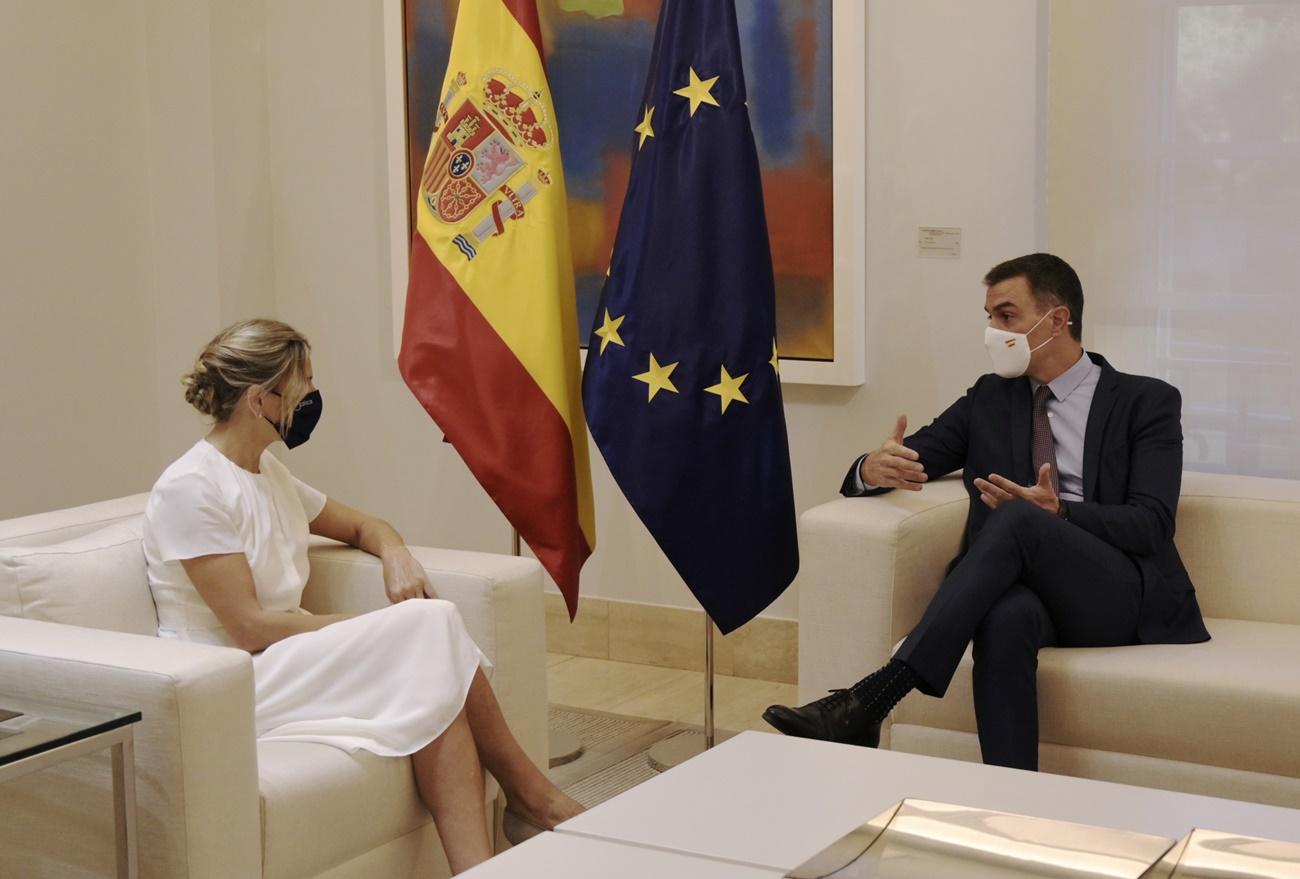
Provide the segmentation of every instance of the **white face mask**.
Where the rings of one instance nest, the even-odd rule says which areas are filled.
[[[1050,337],[1038,346],[1031,348],[1027,336],[1042,323],[1051,312],[1050,308],[1026,333],[1016,333],[991,327],[986,327],[984,343],[992,361],[995,373],[1004,378],[1016,378],[1024,375],[1030,364],[1032,352],[1038,350],[1050,342],[1055,337]]]

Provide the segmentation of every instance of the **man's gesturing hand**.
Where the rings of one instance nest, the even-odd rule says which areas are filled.
[[[858,471],[864,483],[871,486],[897,488],[919,492],[928,478],[917,452],[903,445],[907,424],[907,417],[900,414],[893,432],[878,449],[874,450],[863,459]]]
[[[1059,499],[1052,485],[1050,463],[1045,463],[1040,467],[1037,484],[1028,487],[1019,485],[997,474],[991,474],[988,480],[976,478],[973,485],[981,492],[980,499],[993,510],[1001,504],[1014,499],[1023,499],[1053,514],[1059,514]]]

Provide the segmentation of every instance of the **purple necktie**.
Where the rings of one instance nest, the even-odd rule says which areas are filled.
[[[1059,495],[1060,488],[1058,471],[1053,437],[1046,404],[1052,395],[1049,385],[1040,385],[1035,392],[1033,399],[1032,432],[1033,482],[1037,482],[1042,464],[1051,464],[1051,483],[1055,492]]]

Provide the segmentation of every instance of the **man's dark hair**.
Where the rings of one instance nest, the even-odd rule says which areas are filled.
[[[1071,319],[1070,334],[1076,340],[1081,340],[1084,299],[1081,283],[1075,270],[1061,258],[1047,253],[1036,253],[1002,262],[990,270],[984,278],[984,285],[991,286],[1012,278],[1025,277],[1040,310],[1060,305],[1068,307]]]

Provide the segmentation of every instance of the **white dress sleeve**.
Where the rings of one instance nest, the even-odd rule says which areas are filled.
[[[303,507],[306,519],[309,524],[317,518],[323,510],[327,500],[327,496],[313,487],[307,484],[296,477],[291,477],[296,490]]]
[[[156,486],[150,505],[149,524],[162,562],[170,562],[216,554],[245,553],[245,548],[229,511],[223,502],[217,486],[202,474],[192,472],[179,475]]]

